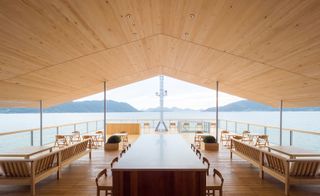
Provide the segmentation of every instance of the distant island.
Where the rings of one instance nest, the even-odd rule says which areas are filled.
[[[82,101],[80,102],[71,102],[67,103],[44,109],[44,112],[49,113],[96,113],[103,112],[103,101]],[[278,111],[280,108],[275,108],[259,103],[247,100],[243,100],[219,107],[219,111],[226,112],[233,112],[256,111]],[[127,103],[108,100],[107,103],[107,111],[110,112],[160,112],[160,107],[145,109],[147,110],[140,111],[134,107]],[[28,108],[0,108],[0,113],[36,113],[40,111],[38,109]],[[183,109],[175,107],[169,108],[165,107],[164,110],[166,112],[190,112],[194,111],[211,112],[215,112],[215,107],[210,108],[203,110],[196,110],[185,108]],[[320,111],[320,107],[308,107],[306,108],[285,108],[284,111]]]
[[[250,111],[279,111],[279,108],[276,108],[266,105],[256,102],[247,100],[243,100],[237,102],[231,103],[227,105],[219,107],[219,111],[231,112]],[[284,108],[284,111],[320,111],[320,107],[306,107],[304,108]],[[216,109],[217,108],[213,107],[205,110],[203,111],[215,111]]]
[[[71,102],[59,105],[44,109],[44,112],[49,113],[94,113],[103,112],[104,108],[104,102],[102,101],[82,101],[80,102]],[[138,110],[132,106],[127,103],[114,101],[112,100],[108,100],[107,103],[107,111],[110,112],[138,112]],[[0,108],[0,113],[35,113],[40,111],[38,109],[28,108]]]

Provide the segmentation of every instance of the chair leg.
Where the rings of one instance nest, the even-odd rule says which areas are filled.
[[[97,196],[100,196],[100,191],[97,187]]]

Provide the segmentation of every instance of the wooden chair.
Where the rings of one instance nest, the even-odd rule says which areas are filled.
[[[230,141],[228,137],[227,138],[227,134],[231,133],[227,130],[222,130],[220,134],[220,142],[225,146],[227,146]]]
[[[207,165],[207,176],[209,176],[210,163],[208,159],[205,157],[203,157],[203,164]]]
[[[104,136],[103,138],[104,134],[104,131],[100,130],[99,130],[94,133],[99,134],[99,136],[98,136],[96,141],[98,146],[102,146],[104,142]]]
[[[213,196],[215,195],[215,191],[219,190],[219,196],[222,196],[223,192],[223,187],[224,179],[219,171],[215,169],[213,169],[213,176],[211,176],[207,177],[206,186],[206,196]]]
[[[242,141],[245,142],[246,142],[250,144],[253,142],[253,138],[250,134],[250,131],[244,130],[242,133],[242,138],[243,136]]]
[[[184,122],[182,127],[183,129],[183,131],[188,131],[190,128],[190,124],[188,122]]]
[[[66,137],[62,135],[56,135],[55,138],[55,142],[54,147],[60,147],[58,148],[68,146],[68,143]]]
[[[258,136],[256,141],[255,146],[262,147],[270,146],[269,145],[268,135],[261,135],[259,136]]]
[[[119,158],[117,157],[115,157],[111,162],[110,166],[111,166],[112,169],[113,167],[113,166],[117,161],[118,163]]]
[[[84,140],[91,140],[91,148],[97,148],[97,146],[96,141],[93,141],[91,136],[87,135],[83,135],[82,138]]]
[[[200,157],[198,158],[201,159],[201,153],[199,149],[196,149],[196,156]]]
[[[103,169],[103,170],[99,172],[95,180],[97,188],[97,196],[100,196],[100,191],[105,191],[105,195],[107,196],[111,196],[112,194],[112,176],[108,176],[107,173],[107,169]]]
[[[123,145],[123,149],[125,149],[128,144],[128,135],[124,136],[121,137]],[[123,133],[127,133],[125,132],[120,132]]]
[[[120,154],[120,159],[123,155],[124,154],[126,153],[126,151],[127,150],[123,149]]]
[[[130,142],[126,147],[126,151],[128,151],[131,146]]]
[[[198,122],[196,125],[196,131],[199,132],[203,132],[204,130],[203,123],[202,122]]]
[[[176,129],[176,122],[170,122],[169,124],[169,128],[172,129]]]
[[[196,148],[194,144],[191,144],[191,148],[195,153],[196,149]]]
[[[76,131],[72,132],[73,136],[71,140],[72,143],[79,142],[81,142],[81,138],[80,133],[79,131]]]
[[[194,137],[194,144],[196,148],[201,148],[201,145],[202,137],[196,134],[200,134],[203,133],[199,131],[198,133],[197,131]]]

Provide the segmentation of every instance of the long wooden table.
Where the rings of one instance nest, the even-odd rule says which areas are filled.
[[[174,135],[160,134],[158,135],[144,135],[139,137],[129,150],[112,169],[113,181],[113,195],[118,196],[130,195],[133,196],[164,196],[168,195],[173,196],[205,196],[206,180],[206,168],[196,156],[187,143],[180,135]]]

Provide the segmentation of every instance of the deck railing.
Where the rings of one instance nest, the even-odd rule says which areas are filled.
[[[225,129],[237,133],[241,133],[245,130],[248,130],[252,133],[263,134],[267,134],[271,143],[278,145],[290,145],[299,146],[312,149],[320,149],[320,132],[283,128],[282,137],[280,137],[280,128],[278,127],[257,124],[244,122],[220,119],[219,122],[219,130]],[[56,134],[66,134],[75,131],[80,131],[80,133],[92,132],[94,131],[103,129],[103,120],[98,120],[94,121],[90,121],[64,124],[56,126],[44,127],[43,130],[43,144],[46,145],[54,142]],[[33,128],[35,129],[30,129],[7,132],[0,133],[0,148],[16,146],[27,146],[31,145],[38,146],[40,145],[40,128]],[[210,132],[215,135],[214,119],[166,119],[165,123],[169,129],[171,128],[170,123],[175,124],[174,128],[178,132],[193,132],[201,130],[206,132]],[[108,119],[107,123],[140,123],[141,127],[142,133],[150,132],[150,130],[154,130],[160,119]],[[280,138],[282,139],[280,143]]]
[[[269,135],[269,139],[272,144],[279,145],[281,144],[285,146],[291,145],[296,146],[312,149],[319,150],[320,148],[320,131],[309,131],[296,129],[282,128],[282,137],[280,137],[281,132],[279,127],[264,125],[245,122],[236,121],[230,120],[219,120],[219,129],[225,129],[237,133],[242,133],[242,131],[247,130],[252,133],[261,134],[265,134]]]

